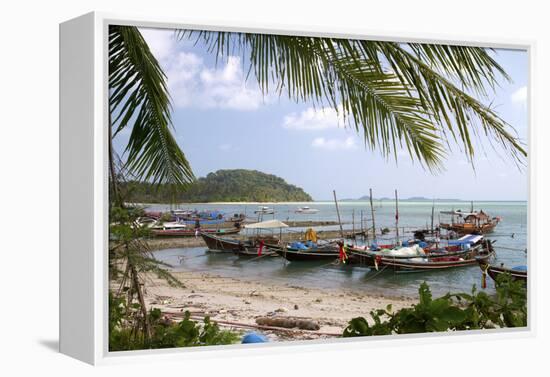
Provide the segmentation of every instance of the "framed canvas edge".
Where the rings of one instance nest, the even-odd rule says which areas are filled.
[[[145,361],[199,359],[214,357],[232,357],[252,355],[282,354],[299,351],[304,352],[324,350],[338,346],[338,350],[378,347],[406,346],[412,344],[426,344],[513,339],[536,336],[536,319],[536,288],[533,283],[536,279],[536,243],[534,221],[536,214],[536,192],[534,181],[535,128],[533,122],[534,101],[533,94],[535,69],[533,56],[536,51],[535,41],[488,37],[473,38],[469,36],[417,33],[406,33],[346,28],[332,28],[328,31],[324,27],[308,25],[262,24],[247,22],[214,21],[210,20],[93,12],[95,29],[94,50],[94,206],[94,325],[94,364],[113,364]],[[107,63],[108,24],[128,25],[157,28],[175,28],[314,36],[324,36],[387,41],[451,44],[522,50],[527,50],[529,63],[528,114],[528,192],[528,264],[530,272],[528,282],[528,324],[527,328],[490,330],[471,330],[467,332],[383,336],[370,338],[353,338],[319,341],[300,341],[254,345],[241,345],[116,352],[108,352],[108,204],[107,143],[108,134],[103,130],[108,118],[106,103],[108,94]]]

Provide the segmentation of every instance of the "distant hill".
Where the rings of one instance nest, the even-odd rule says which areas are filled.
[[[461,199],[447,198],[439,198],[435,199],[418,196],[419,197],[399,198],[399,201],[413,201],[417,202],[422,201],[433,202],[431,201],[440,202],[460,202],[465,201]],[[373,198],[373,200],[378,201],[391,201],[396,200],[393,198],[383,197],[381,198]],[[370,196],[366,195],[356,199],[362,201],[369,200],[369,197]]]
[[[301,188],[287,183],[284,179],[273,175],[254,170],[235,169],[233,170],[219,170],[197,180],[185,191],[174,192],[169,185],[154,186],[148,183],[129,182],[124,185],[128,202],[154,203],[181,202],[281,202],[292,201],[303,202],[312,201],[312,197]]]

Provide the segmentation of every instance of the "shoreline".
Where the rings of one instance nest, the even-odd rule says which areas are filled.
[[[304,287],[273,281],[253,281],[242,278],[226,277],[205,272],[184,271],[171,273],[184,284],[184,288],[171,287],[164,281],[149,275],[145,295],[146,307],[160,309],[165,317],[174,320],[181,320],[185,311],[189,311],[195,321],[207,315],[221,327],[244,331],[257,328],[272,341],[321,339],[339,337],[352,318],[363,316],[370,322],[369,314],[371,310],[384,308],[391,303],[394,311],[418,302],[415,298],[405,297],[392,297],[373,294],[366,294],[338,289],[321,289]],[[285,329],[272,327],[259,326],[256,319],[271,318],[301,319],[313,322],[320,327],[316,330]]]

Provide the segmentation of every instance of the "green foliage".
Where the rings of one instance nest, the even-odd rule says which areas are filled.
[[[525,285],[519,281],[515,281],[508,275],[501,275],[497,280],[496,296],[492,297],[484,292],[477,292],[474,285],[471,294],[447,294],[439,298],[433,299],[430,289],[426,283],[422,283],[419,289],[419,302],[411,307],[392,312],[391,305],[386,308],[371,311],[370,315],[374,323],[370,325],[364,317],[353,318],[342,334],[346,337],[398,334],[451,331],[509,327],[523,327],[527,325],[527,302]]]
[[[183,321],[171,322],[162,317],[160,309],[154,308],[149,311],[149,318],[151,330],[151,339],[147,340],[140,333],[136,331],[128,314],[134,311],[139,312],[139,305],[133,305],[131,309],[126,306],[126,299],[118,298],[111,294],[109,304],[109,351],[116,351],[186,347],[191,347],[211,345],[224,345],[236,343],[240,340],[240,333],[226,330],[221,330],[215,322],[211,321],[209,317],[205,317],[202,324],[190,319],[190,313],[186,310]]]
[[[166,76],[137,28],[130,26],[110,25],[109,30],[109,91],[110,125],[113,130],[113,137],[127,127],[131,127],[131,132],[125,152],[127,152],[125,168],[139,179],[159,183],[168,183],[181,187],[193,181],[194,177],[190,165],[172,133],[171,105],[166,80]],[[111,160],[115,157],[111,154]]]
[[[232,170],[219,170],[195,181],[184,191],[174,191],[173,185],[154,185],[147,183],[130,182],[121,184],[121,190],[125,192],[125,196],[128,201],[146,203],[165,202],[212,202],[221,201],[226,202],[249,201],[265,202],[272,201],[312,201],[311,197],[300,188],[289,184],[279,177],[253,170],[236,169]]]
[[[143,210],[138,208],[128,208],[112,207],[110,213],[110,223],[109,234],[110,238],[109,257],[109,271],[111,280],[120,280],[123,287],[127,281],[131,271],[126,266],[131,265],[135,267],[136,271],[140,276],[146,273],[153,273],[159,278],[163,279],[172,286],[183,287],[182,283],[167,271],[166,267],[170,267],[169,265],[154,258],[148,245],[145,240],[150,236],[150,229],[145,226],[138,226],[136,220],[145,213]],[[143,282],[143,277],[139,279]]]

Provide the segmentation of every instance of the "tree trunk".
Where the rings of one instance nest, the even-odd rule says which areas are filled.
[[[151,339],[151,332],[148,315],[141,286],[138,277],[136,269],[134,265],[129,262],[130,266],[130,270],[132,275],[132,280],[137,294],[141,309],[143,317],[144,323],[144,332],[147,343],[149,343]]]
[[[118,206],[123,207],[123,205],[120,194],[117,179],[115,170],[114,157],[112,138],[112,123],[110,109],[109,110],[109,122],[108,126],[109,146],[109,167],[111,182],[111,186],[113,198],[109,202],[111,206],[115,205]]]

